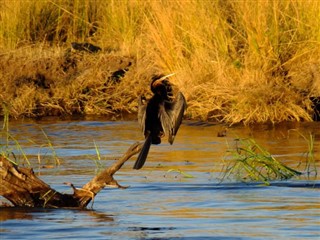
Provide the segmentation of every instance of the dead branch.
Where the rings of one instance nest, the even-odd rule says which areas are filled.
[[[60,193],[53,189],[47,184],[41,180],[36,176],[31,168],[20,167],[11,162],[3,156],[0,156],[0,177],[1,181],[0,188],[0,195],[10,201],[14,206],[25,207],[61,208],[68,208],[72,207],[81,208],[85,208],[104,187],[109,186],[113,186],[123,188],[113,177],[116,172],[121,169],[124,163],[141,150],[142,144],[137,142],[132,145],[121,158],[112,165],[101,172],[81,188],[75,188],[72,183],[68,183],[74,190],[73,194],[66,194]]]

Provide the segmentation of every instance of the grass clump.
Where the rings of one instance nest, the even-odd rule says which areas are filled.
[[[253,139],[249,138],[250,139],[237,139],[235,148],[228,151],[228,153],[226,157],[227,161],[232,161],[227,167],[224,172],[224,176],[222,177],[222,181],[226,178],[231,176],[235,177],[238,181],[250,182],[254,181],[263,182],[268,185],[270,181],[277,180],[284,180],[289,179],[295,176],[301,175],[302,173],[291,168],[283,164],[277,160],[266,150],[256,143]]]
[[[136,113],[136,97],[148,88],[150,76],[156,70],[165,73],[178,73],[171,79],[184,93],[188,101],[188,118],[223,121],[232,124],[242,122],[246,124],[266,122],[297,121],[312,121],[312,104],[310,97],[320,97],[320,58],[319,1],[272,0],[246,1],[207,1],[199,0],[181,1],[177,0],[167,1],[124,0],[112,1],[76,0],[72,1],[56,0],[43,0],[15,1],[3,0],[0,12],[0,77],[2,84],[0,98],[8,100],[12,107],[9,115],[34,117],[45,115],[100,114],[121,115],[120,112]],[[96,43],[104,50],[96,55],[86,55],[78,61],[73,71],[64,69],[61,57],[72,41]],[[116,55],[133,58],[129,70],[117,85],[107,78],[116,70],[107,62]],[[50,87],[44,89],[33,82],[39,82],[39,77],[51,80]],[[16,83],[19,77],[28,80],[21,84]],[[127,65],[115,68],[127,69]]]

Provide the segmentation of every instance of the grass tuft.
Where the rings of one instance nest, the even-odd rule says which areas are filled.
[[[249,138],[250,139],[237,139],[235,148],[228,151],[226,157],[226,161],[229,162],[225,170],[221,181],[232,176],[233,177],[240,181],[249,182],[255,181],[259,182],[263,182],[268,185],[270,181],[279,180],[284,180],[292,178],[292,177],[301,175],[302,173],[291,168],[281,163],[277,160],[266,150],[256,143],[253,139]]]

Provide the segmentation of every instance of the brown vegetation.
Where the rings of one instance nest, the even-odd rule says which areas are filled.
[[[115,116],[122,113],[129,113],[134,111],[134,105],[137,95],[121,79],[126,75],[130,75],[130,68],[134,66],[134,59],[128,57],[113,55],[107,53],[93,54],[81,51],[73,52],[69,49],[45,49],[36,47],[35,49],[26,49],[17,51],[12,55],[7,55],[1,58],[1,72],[5,80],[1,90],[4,102],[8,106],[9,112],[12,117],[32,117],[55,116],[94,114],[99,115],[101,114]],[[124,71],[121,75],[116,73],[120,71]]]
[[[136,97],[148,88],[150,76],[159,70],[165,74],[173,72],[177,73],[172,79],[186,96],[188,103],[187,117],[195,119],[216,120],[231,123],[244,123],[294,121],[311,121],[314,106],[311,100],[320,97],[320,75],[319,20],[320,2],[316,1],[205,1],[201,0],[179,1],[135,1],[131,0],[105,1],[77,0],[73,1],[51,0],[16,1],[14,5],[8,0],[3,0],[0,12],[0,70],[2,114],[7,110],[12,117],[38,117],[52,115],[84,115],[99,114],[120,117],[124,114],[136,114]],[[94,43],[102,48],[98,53],[90,53],[83,51],[71,53],[67,50],[73,41]]]

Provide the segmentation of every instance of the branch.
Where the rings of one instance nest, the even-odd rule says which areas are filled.
[[[89,182],[79,189],[75,188],[73,184],[69,182],[69,185],[73,188],[74,192],[73,194],[63,194],[56,191],[47,184],[38,178],[34,173],[32,169],[28,168],[19,167],[15,165],[3,156],[0,156],[0,178],[1,182],[0,187],[0,195],[9,200],[14,206],[27,207],[34,207],[59,208],[74,207],[85,208],[105,186],[115,186],[120,188],[124,188],[112,177],[119,170],[120,170],[124,163],[134,155],[140,152],[143,144],[137,142],[132,145],[121,158],[110,167],[102,171]]]
[[[142,147],[143,143],[135,142],[120,159],[111,166],[101,172],[96,176],[89,182],[86,184],[80,189],[77,189],[82,192],[78,192],[79,196],[79,199],[81,199],[81,205],[86,206],[93,199],[95,195],[99,193],[104,187],[109,186],[114,186],[120,188],[126,188],[118,184],[118,183],[113,177],[114,174],[122,167],[124,163],[128,160],[134,155],[140,152]]]

